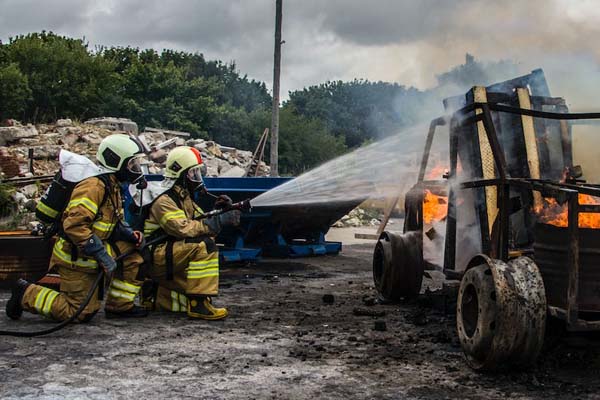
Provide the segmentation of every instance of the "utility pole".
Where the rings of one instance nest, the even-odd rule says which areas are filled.
[[[273,86],[273,94],[272,115],[270,149],[270,158],[271,176],[279,176],[278,169],[278,150],[279,128],[280,87],[281,46],[282,42],[281,36],[282,18],[282,0],[276,0],[275,38],[274,51],[274,63]]]

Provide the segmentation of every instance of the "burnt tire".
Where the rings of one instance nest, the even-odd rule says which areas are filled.
[[[473,368],[478,370],[484,368],[487,355],[491,349],[496,327],[496,297],[493,278],[488,265],[479,265],[468,270],[462,278],[457,299],[457,327],[459,339],[469,365]]]
[[[520,257],[507,263],[484,256],[478,256],[470,262],[470,267],[462,277],[457,300],[457,329],[460,342],[468,363],[474,370],[495,370],[509,367],[526,368],[534,364],[543,346],[546,320],[546,303],[545,292],[541,275],[535,263],[527,257]]]
[[[382,233],[375,247],[373,258],[373,275],[375,287],[381,299],[390,302],[395,302],[405,298],[415,297],[419,294],[422,283],[424,266],[422,248],[422,239],[420,231],[413,231],[402,234],[398,234],[387,232]]]

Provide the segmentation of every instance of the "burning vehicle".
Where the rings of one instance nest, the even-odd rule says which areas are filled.
[[[488,370],[506,366],[527,367],[536,361],[544,340],[547,317],[562,319],[570,331],[600,330],[600,185],[586,182],[582,168],[573,162],[573,126],[600,120],[600,113],[570,113],[564,99],[551,96],[542,70],[535,70],[530,74],[486,87],[473,87],[466,95],[445,99],[444,104],[449,116],[434,119],[430,124],[417,182],[405,196],[404,234],[383,232],[376,245],[373,260],[374,282],[381,298],[392,300],[419,295],[425,271],[436,270],[443,272],[446,281],[460,280],[457,302],[457,333],[469,365],[476,370]],[[434,139],[445,141],[446,165],[429,167]]]

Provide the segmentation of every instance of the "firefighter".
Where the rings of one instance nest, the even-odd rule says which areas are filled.
[[[144,180],[140,164],[141,148],[132,138],[123,134],[114,134],[103,139],[99,146],[96,156],[101,171],[107,173],[82,179],[74,188],[62,216],[62,228],[54,245],[49,268],[57,270],[60,276],[60,292],[19,279],[6,306],[7,315],[13,319],[18,319],[24,310],[58,320],[66,320],[72,316],[85,299],[97,277],[99,266],[105,269],[108,277],[114,275],[107,289],[105,312],[107,318],[128,317],[142,317],[147,315],[145,308],[133,304],[142,284],[137,278],[139,268],[143,260],[139,252],[134,252],[119,262],[119,267],[113,258],[140,246],[143,241],[142,232],[134,231],[123,222],[123,211],[121,199],[121,183]],[[101,307],[101,297],[98,292],[103,293],[104,285],[92,296],[88,305],[78,317],[79,321],[89,321]]]
[[[193,200],[194,192],[204,188],[202,176],[202,161],[200,153],[195,148],[182,146],[170,151],[166,163],[165,178],[175,181],[173,186],[154,200],[144,225],[144,233],[149,239],[165,232],[170,237],[166,242],[158,245],[152,249],[152,265],[150,275],[158,285],[155,300],[159,308],[177,312],[187,312],[188,317],[209,320],[218,320],[226,317],[228,313],[226,309],[213,306],[211,297],[217,295],[219,282],[219,257],[214,238],[223,226],[239,224],[239,211],[231,211],[209,219],[201,220],[193,219],[204,213]],[[232,203],[229,198],[223,197],[214,206],[220,208]]]

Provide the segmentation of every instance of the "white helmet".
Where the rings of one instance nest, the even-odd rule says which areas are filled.
[[[142,153],[142,150],[138,143],[130,136],[123,134],[113,134],[103,139],[98,148],[96,155],[98,163],[109,170],[117,172],[122,169],[124,161],[138,154]]]

